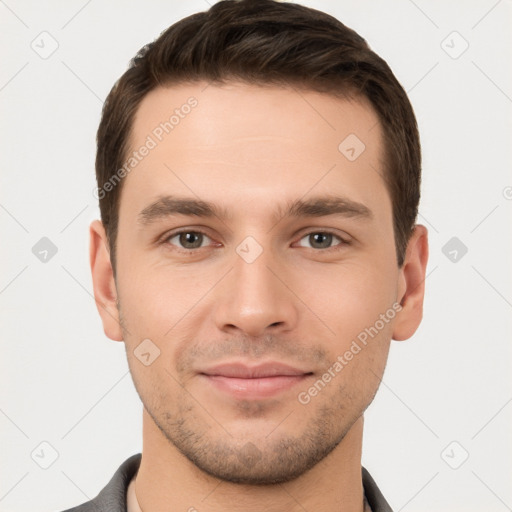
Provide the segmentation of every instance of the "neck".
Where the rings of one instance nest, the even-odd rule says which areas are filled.
[[[362,417],[357,420],[339,445],[325,458],[309,471],[292,481],[282,484],[259,486],[243,485],[222,481],[204,473],[178,451],[165,437],[144,409],[143,416],[143,446],[141,463],[136,478],[137,499],[143,512],[161,512],[171,510],[197,511],[206,509],[212,512],[233,510],[277,512],[292,512],[308,510],[321,510],[329,512],[363,512],[363,492],[361,470],[361,454],[363,423]]]

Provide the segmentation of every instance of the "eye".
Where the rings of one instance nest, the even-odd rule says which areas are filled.
[[[198,231],[187,230],[185,231],[178,232],[166,237],[162,242],[173,245],[178,245],[181,249],[190,250],[197,249],[203,247],[203,242],[210,239],[207,235],[202,232]]]
[[[333,233],[321,231],[313,232],[306,235],[299,240],[299,245],[303,247],[309,247],[315,249],[328,249],[333,248],[332,245],[333,240],[336,239],[340,242],[333,247],[335,247],[338,245],[344,245],[349,243]],[[306,239],[307,245],[303,245],[301,242]]]

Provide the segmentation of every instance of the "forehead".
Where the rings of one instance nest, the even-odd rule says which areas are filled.
[[[271,87],[232,82],[220,86],[200,82],[169,87],[159,87],[149,93],[140,104],[133,123],[128,156],[139,153],[125,179],[122,196],[130,198],[122,208],[143,207],[151,199],[165,191],[225,203],[241,201],[273,203],[279,198],[289,201],[305,195],[314,188],[314,192],[332,191],[333,187],[361,202],[380,200],[389,203],[383,179],[383,150],[380,124],[374,110],[364,98],[342,99],[327,94],[287,87]]]
[[[309,146],[318,147],[319,138],[325,139],[325,145],[331,142],[336,143],[349,129],[362,140],[372,143],[379,142],[380,130],[378,119],[369,101],[362,96],[343,98],[290,86],[253,85],[239,82],[231,82],[221,85],[199,82],[168,87],[158,87],[147,94],[142,101],[135,115],[131,140],[133,146],[145,135],[152,134],[156,138],[174,139],[184,144],[183,149],[192,147],[203,150],[220,149],[221,144],[234,143],[244,137],[268,137],[269,140],[259,139],[267,144],[273,142],[277,144],[295,140],[309,141],[305,149]],[[190,139],[186,128],[193,130],[197,139]]]

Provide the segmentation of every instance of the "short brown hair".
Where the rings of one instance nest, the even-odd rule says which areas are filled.
[[[221,0],[206,11],[186,17],[165,30],[158,39],[142,48],[132,60],[128,69],[115,84],[105,102],[97,135],[96,173],[98,187],[104,193],[99,197],[101,218],[107,234],[114,276],[116,257],[115,251],[119,211],[119,200],[123,181],[104,192],[104,187],[124,164],[135,114],[143,98],[157,86],[204,81],[219,83],[234,80],[253,84],[290,85],[338,96],[360,95],[368,99],[378,115],[382,128],[385,147],[383,176],[392,201],[394,234],[398,267],[403,265],[406,249],[416,221],[420,196],[421,154],[418,130],[412,107],[404,90],[385,61],[372,51],[362,37],[330,15],[298,4],[268,0]]]

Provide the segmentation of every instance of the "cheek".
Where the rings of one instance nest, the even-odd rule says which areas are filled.
[[[174,374],[173,369],[165,366],[166,357],[164,352],[148,366],[142,363],[133,353],[127,356],[132,379],[137,392],[145,408],[153,414],[162,409],[162,404],[173,404],[182,391],[177,381],[173,378]]]
[[[126,316],[130,329],[144,336],[152,335],[162,338],[176,324],[185,318],[204,294],[215,282],[214,275],[203,275],[191,266],[178,268],[167,268],[161,264],[153,267],[142,263],[133,264],[123,272],[119,272],[120,280],[119,293],[124,315]]]
[[[362,330],[374,324],[393,304],[396,294],[396,281],[391,270],[380,268],[377,262],[370,263],[366,261],[352,261],[337,265],[330,265],[323,268],[318,267],[314,273],[300,278],[304,292],[304,303],[310,307],[335,333],[332,337],[343,343],[356,336]]]
[[[369,402],[378,388],[386,363],[396,313],[392,306],[396,295],[392,269],[384,269],[376,261],[373,265],[361,261],[330,268],[330,272],[316,273],[315,286],[310,286],[308,300],[311,308],[334,333],[325,330],[322,343],[329,352],[329,357],[332,364],[339,363],[332,371],[341,377],[337,381],[338,390],[334,393],[358,403]],[[334,370],[342,368],[339,374]]]

